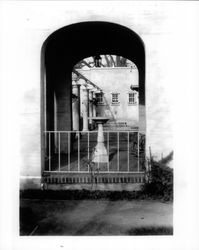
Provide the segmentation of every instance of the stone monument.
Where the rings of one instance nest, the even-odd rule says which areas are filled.
[[[110,119],[106,117],[92,117],[91,119],[97,123],[98,127],[97,144],[94,150],[93,160],[91,160],[95,163],[107,163],[109,160],[109,158],[106,147],[105,148],[104,141],[103,124],[107,122]]]

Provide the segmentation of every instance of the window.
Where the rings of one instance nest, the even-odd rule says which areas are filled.
[[[137,91],[132,91],[134,92],[129,93],[129,101],[128,99],[129,104],[137,104],[137,101],[138,95]]]
[[[119,93],[112,93],[112,104],[118,104],[119,102]]]
[[[97,104],[103,104],[104,102],[103,97],[103,93],[96,93],[96,96]]]

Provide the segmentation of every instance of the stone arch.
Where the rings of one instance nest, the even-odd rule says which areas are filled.
[[[84,58],[98,54],[111,54],[123,56],[136,64],[139,74],[139,130],[145,132],[146,127],[145,108],[145,53],[144,44],[140,37],[133,31],[126,27],[113,23],[97,21],[93,22],[84,22],[72,24],[59,29],[52,33],[43,44],[41,56],[41,63],[42,109],[41,123],[42,143],[42,149],[44,149],[45,140],[43,136],[43,131],[48,130],[55,130],[55,125],[57,130],[64,131],[68,131],[72,130],[72,113],[71,88],[72,84],[71,73],[74,65]],[[55,108],[57,109],[57,113],[56,122],[54,112]],[[57,101],[55,107],[55,98]]]

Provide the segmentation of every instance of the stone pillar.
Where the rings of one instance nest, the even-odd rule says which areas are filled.
[[[55,92],[56,96],[57,110],[57,130],[60,131],[71,131],[72,129],[72,101],[71,103],[72,95],[71,72],[67,74],[64,70],[62,72],[60,68],[60,72],[56,72],[57,76],[55,80],[52,73],[52,84],[55,88],[54,92]],[[67,133],[62,133],[60,137],[61,137],[60,146],[60,151],[61,153],[65,153],[67,154],[70,150],[69,144],[68,141],[68,137]]]
[[[54,131],[57,131],[57,101],[55,93],[54,94]],[[54,153],[58,153],[58,140],[57,133],[54,133],[53,138],[54,136],[54,148],[53,146],[54,150]]]
[[[82,106],[83,122],[83,131],[87,131],[89,130],[88,128],[88,124],[89,108],[89,89],[87,88],[87,84],[84,84],[82,87],[83,93]]]
[[[103,124],[107,122],[109,119],[99,117],[97,120],[97,118],[93,119],[97,122],[98,126],[98,131],[97,144],[95,148],[93,158],[93,162],[98,163],[96,162],[103,163],[107,163],[109,160],[108,154],[104,144],[104,137],[103,128]]]
[[[72,113],[73,129],[75,131],[79,131],[80,129],[80,84],[78,84],[78,76],[75,74],[73,74],[72,77],[72,92],[74,96],[72,98]]]
[[[89,91],[89,117],[93,117],[93,91],[91,88]],[[89,119],[89,122],[91,129],[93,128],[92,123],[93,125],[93,120],[91,119]]]
[[[92,110],[93,117],[96,117],[96,104],[94,104],[92,105],[93,111]],[[97,98],[96,97],[95,92],[93,92],[93,99]]]

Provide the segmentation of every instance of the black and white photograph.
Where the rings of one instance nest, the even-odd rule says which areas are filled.
[[[199,204],[196,192],[198,187],[197,180],[199,172],[197,155],[198,145],[197,141],[199,120],[197,115],[198,99],[197,67],[199,51],[198,46],[199,39],[198,24],[199,3],[191,1],[41,1],[4,1],[0,2],[1,68],[1,114],[2,118],[1,131],[1,197],[2,205],[0,211],[2,226],[0,232],[0,249],[80,249],[99,249],[103,248],[120,249],[186,249],[194,250],[199,247],[197,225]]]

